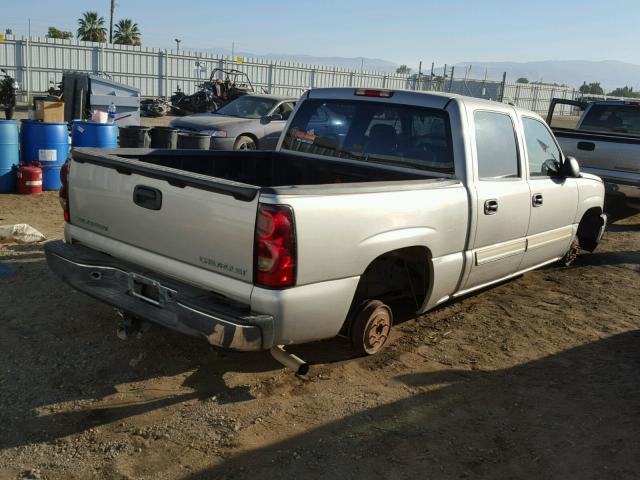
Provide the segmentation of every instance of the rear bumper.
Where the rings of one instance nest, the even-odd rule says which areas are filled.
[[[203,337],[213,346],[242,351],[262,350],[271,346],[273,338],[273,317],[269,315],[253,314],[249,307],[225,298],[216,296],[210,292],[148,271],[140,267],[117,260],[110,256],[77,244],[66,244],[60,240],[45,244],[45,251],[48,264],[52,271],[75,289],[135,316],[189,335]]]

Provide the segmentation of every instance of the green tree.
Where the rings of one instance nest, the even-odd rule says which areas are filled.
[[[516,83],[527,84],[529,83],[529,80],[525,77],[521,77],[516,80]]]
[[[106,41],[106,34],[105,21],[103,17],[99,16],[97,12],[93,11],[89,11],[82,14],[84,15],[78,21],[79,27],[77,31],[77,38],[83,41],[104,42]]]
[[[585,94],[589,94],[604,95],[604,91],[599,82],[593,82],[588,84],[585,82],[579,89],[580,93]]]
[[[396,69],[396,73],[399,74],[407,74],[407,75],[411,72],[411,68],[404,64],[402,65],[401,65]]]
[[[58,39],[71,39],[73,38],[73,34],[72,32],[60,30],[55,27],[52,27],[52,26],[48,28],[48,32],[46,36],[47,38]]]
[[[621,88],[616,88],[616,89],[608,93],[608,95],[624,97],[633,98],[640,98],[640,92],[634,92],[632,87],[626,86]]]
[[[137,23],[134,22],[130,19],[122,19],[115,25],[114,44],[134,45],[138,46],[141,45],[141,34]]]

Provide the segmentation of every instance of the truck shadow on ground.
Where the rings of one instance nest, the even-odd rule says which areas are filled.
[[[628,199],[624,197],[612,195],[607,195],[605,198],[604,210],[609,218],[609,223],[615,222],[637,214],[640,210],[640,200],[636,199]]]
[[[572,266],[576,266],[609,265],[640,264],[640,251],[621,251],[599,252],[597,251],[587,255],[579,255]]]
[[[640,347],[640,331],[630,331],[510,368],[494,371],[438,371],[401,375],[395,380],[410,387],[414,393],[406,399],[359,413],[264,448],[255,449],[235,457],[213,468],[184,477],[189,480],[254,478],[257,473],[268,478],[541,478],[621,479],[636,478],[640,465]]]
[[[640,224],[611,224],[607,227],[607,231],[612,232],[635,232],[640,231]]]

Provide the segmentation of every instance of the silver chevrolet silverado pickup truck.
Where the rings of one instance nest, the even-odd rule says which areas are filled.
[[[580,173],[575,159],[565,157],[545,122],[535,114],[508,105],[459,96],[399,91],[342,88],[310,90],[301,97],[274,151],[101,150],[76,148],[64,169],[61,196],[65,220],[65,240],[45,245],[49,267],[73,287],[136,317],[207,339],[212,345],[240,350],[268,349],[345,335],[361,353],[374,354],[386,343],[394,316],[422,313],[453,298],[559,260],[571,261],[579,247],[592,252],[601,238],[607,220],[603,213],[604,186],[599,177]]]

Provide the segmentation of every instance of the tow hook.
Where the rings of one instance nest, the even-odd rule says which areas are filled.
[[[138,339],[140,339],[144,333],[148,331],[151,327],[151,323],[142,320],[116,309],[116,313],[119,318],[116,333],[117,337],[123,340],[134,336]]]
[[[271,347],[270,352],[274,359],[286,367],[292,370],[299,375],[306,375],[309,370],[309,364],[292,353],[286,351],[282,345]]]

